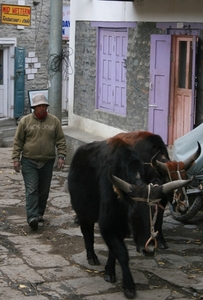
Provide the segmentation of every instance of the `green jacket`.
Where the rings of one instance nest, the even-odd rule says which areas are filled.
[[[48,161],[56,157],[56,148],[58,156],[66,156],[66,140],[62,128],[60,121],[57,117],[49,113],[47,115],[43,120],[39,120],[39,119],[35,117],[34,113],[24,116],[20,121],[18,125],[14,139],[12,157],[13,160],[16,161],[20,160],[21,155],[27,158],[38,161]]]

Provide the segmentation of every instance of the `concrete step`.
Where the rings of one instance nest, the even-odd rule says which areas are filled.
[[[17,127],[17,126],[15,127],[5,127],[0,129],[0,131],[4,132],[3,133],[3,138],[7,138],[14,137]]]
[[[15,127],[17,124],[17,123],[16,119],[12,118],[0,118],[0,131],[1,129],[1,128],[9,126],[11,127]]]
[[[4,138],[3,141],[2,147],[6,148],[7,147],[12,147],[13,145],[13,143],[14,137],[6,137],[8,138]]]
[[[68,117],[62,117],[62,123],[61,121],[62,125],[62,126],[67,125],[68,125]]]
[[[64,125],[63,129],[66,139],[67,153],[66,160],[66,164],[70,164],[71,161],[74,154],[78,147],[87,143],[91,143],[91,142],[103,140],[104,138],[100,137],[102,136],[97,136],[84,131],[73,127],[65,126]]]
[[[0,147],[12,147],[13,143],[13,139],[16,131],[17,125],[16,119],[10,118],[0,118]]]

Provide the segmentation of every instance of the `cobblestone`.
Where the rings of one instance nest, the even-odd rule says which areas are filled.
[[[117,282],[113,284],[104,281],[103,274],[107,256],[107,248],[102,239],[97,225],[95,231],[95,248],[101,262],[101,266],[90,266],[87,262],[82,235],[79,228],[74,222],[74,213],[71,207],[70,198],[66,188],[66,180],[68,172],[68,164],[63,171],[54,170],[53,178],[44,223],[40,223],[39,229],[35,232],[30,229],[26,222],[25,207],[24,185],[22,175],[14,172],[11,159],[11,148],[0,148],[0,299],[9,300],[28,300],[76,300],[80,299],[89,300],[120,300],[125,299],[122,292],[122,276],[120,268],[117,264]],[[131,272],[137,285],[137,300],[168,300],[203,299],[203,215],[201,211],[189,224],[183,224],[174,220],[167,208],[164,217],[163,231],[169,246],[168,250],[158,250],[154,257],[147,258],[137,253],[133,242],[131,238],[126,239],[126,244],[129,250]]]

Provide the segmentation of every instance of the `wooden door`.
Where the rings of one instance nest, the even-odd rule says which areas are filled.
[[[170,111],[170,123],[169,144],[173,144],[175,140],[179,138],[187,133],[193,129],[195,118],[195,68],[196,48],[196,44],[197,38],[194,36],[173,36],[173,59],[172,76]]]
[[[98,74],[98,87],[97,108],[110,112],[119,114],[125,116],[126,114],[126,72],[125,63],[127,52],[127,30],[114,29],[110,29],[102,28],[99,32]]]
[[[167,143],[168,133],[168,126],[169,104],[170,76],[170,66],[171,44],[171,35],[151,35],[150,61],[150,75],[149,98],[148,128],[149,131],[161,136],[165,143]]]

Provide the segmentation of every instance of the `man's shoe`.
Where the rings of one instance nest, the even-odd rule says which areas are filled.
[[[43,216],[39,215],[38,220],[38,222],[44,222],[45,220]]]
[[[33,230],[37,230],[38,228],[38,218],[32,218],[29,223],[29,225]]]

